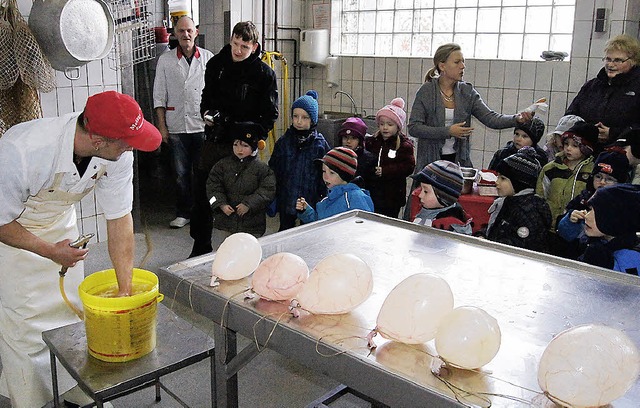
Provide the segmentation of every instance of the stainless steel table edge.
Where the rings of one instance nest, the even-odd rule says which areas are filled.
[[[183,281],[162,267],[159,273],[162,291],[170,298],[173,294],[176,300],[200,314],[220,324],[224,312],[224,327],[220,326],[226,334],[214,331],[216,347],[216,361],[217,379],[221,378],[221,371],[234,364],[239,367],[248,361],[234,362],[235,352],[234,345],[228,345],[224,336],[230,333],[232,338],[238,333],[250,339],[257,339],[261,347],[269,348],[314,370],[322,373],[378,401],[390,406],[415,406],[428,398],[429,407],[461,407],[465,406],[434,390],[429,390],[403,377],[382,369],[372,362],[352,354],[342,353],[344,350],[323,343],[319,346],[316,339],[295,331],[283,324],[277,324],[275,330],[271,333],[276,320],[263,316],[240,303],[230,302],[223,296],[217,294],[213,291],[204,289],[198,285],[180,285]],[[217,401],[219,407],[237,407],[237,400],[229,401],[222,398]],[[331,358],[324,357],[315,351],[318,345],[326,354],[337,354]],[[219,398],[224,394],[219,381],[216,392]],[[234,351],[233,355],[225,355],[225,349]],[[257,348],[253,342],[247,348]],[[311,402],[318,396],[309,396]],[[225,373],[232,376],[236,373]],[[269,338],[267,345],[263,343]]]

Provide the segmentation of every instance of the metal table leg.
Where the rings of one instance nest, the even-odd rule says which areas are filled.
[[[61,408],[60,399],[58,385],[57,373],[56,358],[55,354],[50,350],[50,360],[52,379],[52,386],[53,398],[54,408]]]

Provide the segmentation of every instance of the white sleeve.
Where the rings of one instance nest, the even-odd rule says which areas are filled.
[[[5,225],[18,218],[25,208],[24,204],[29,196],[28,167],[23,152],[12,143],[5,143],[0,150],[0,182],[0,225]]]
[[[117,219],[131,212],[133,204],[133,151],[127,151],[115,162],[108,162],[106,173],[97,181],[95,193],[97,201],[100,206],[104,211],[106,220]]]
[[[153,104],[154,109],[160,107],[167,107],[167,98],[168,90],[167,92],[166,70],[167,60],[161,56],[158,60],[155,76],[153,88]]]

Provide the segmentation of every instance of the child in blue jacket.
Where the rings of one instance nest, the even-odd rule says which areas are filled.
[[[343,147],[338,147],[331,150],[321,159],[322,165],[322,178],[328,190],[328,195],[317,204],[315,209],[307,203],[304,197],[300,197],[295,205],[298,212],[298,218],[304,223],[310,222],[325,218],[354,209],[358,209],[373,212],[374,207],[368,191],[361,188],[356,184],[355,174],[358,166],[357,155],[353,150]]]

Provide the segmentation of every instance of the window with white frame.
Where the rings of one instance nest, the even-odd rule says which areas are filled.
[[[332,0],[332,39],[332,54],[339,55],[421,57],[433,55],[438,46],[452,41],[462,46],[466,58],[522,60],[539,60],[541,52],[547,50],[570,52],[572,39],[575,5],[575,0]]]

